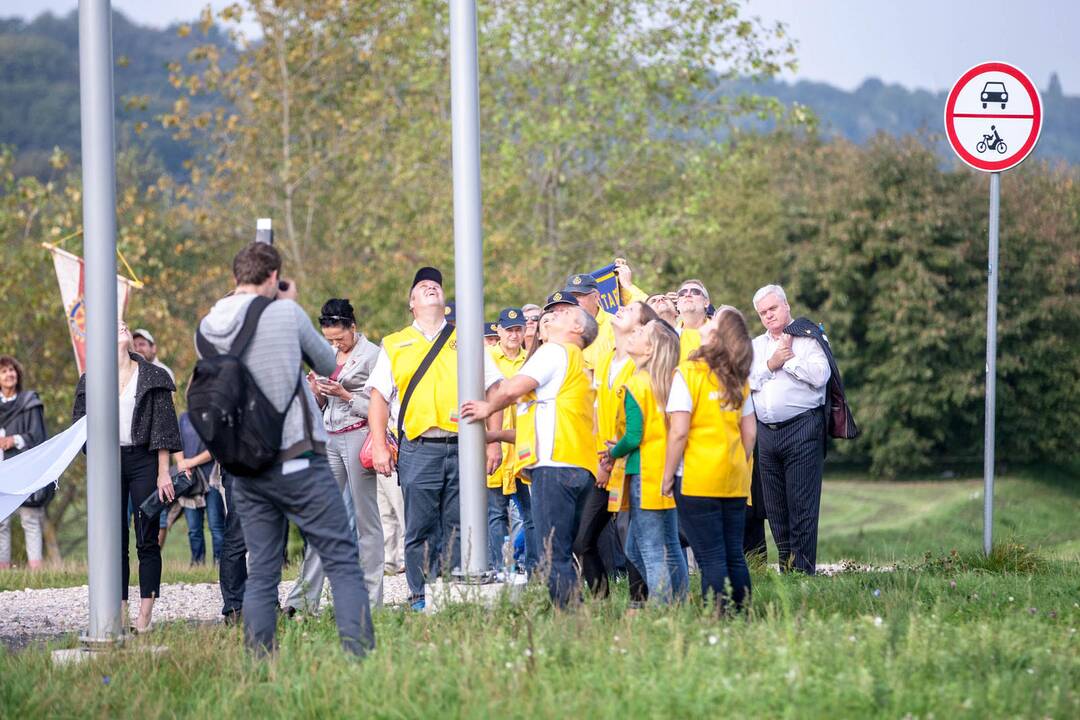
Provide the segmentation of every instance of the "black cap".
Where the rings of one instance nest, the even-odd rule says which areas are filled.
[[[566,304],[576,306],[580,306],[580,304],[572,293],[563,291],[557,291],[548,297],[544,307],[545,312],[553,307],[562,304]]]
[[[577,274],[573,275],[568,278],[563,292],[568,293],[572,293],[587,294],[595,291],[599,292],[599,286],[595,278],[591,274]]]
[[[503,309],[500,313],[498,320],[498,326],[505,329],[512,327],[524,327],[526,323],[523,311],[519,308],[513,307],[509,307]]]
[[[445,302],[444,313],[446,321],[452,325],[456,323],[456,307],[455,302],[453,300]]]
[[[496,322],[486,322],[484,325],[484,337],[498,336],[498,331],[497,333],[498,325]]]
[[[431,267],[422,267],[415,274],[410,290],[414,288],[418,284],[423,281],[428,280],[433,281],[442,286],[443,282],[442,275],[438,269]]]

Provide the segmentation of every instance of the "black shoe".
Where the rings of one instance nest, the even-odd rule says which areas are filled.
[[[224,613],[224,624],[227,626],[236,626],[242,624],[242,609],[236,609]]]

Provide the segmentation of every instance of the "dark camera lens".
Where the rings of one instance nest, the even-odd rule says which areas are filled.
[[[288,290],[290,286],[289,282],[284,280],[279,280],[278,287],[279,287],[279,291],[284,292]]]

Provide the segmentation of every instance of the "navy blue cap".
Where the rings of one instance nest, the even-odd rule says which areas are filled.
[[[450,324],[456,324],[456,309],[455,302],[451,300],[446,303],[444,311],[446,321]]]
[[[553,307],[562,304],[566,304],[576,306],[580,306],[580,304],[572,293],[564,291],[557,291],[548,297],[544,308],[545,312]]]
[[[504,309],[499,313],[498,322],[499,327],[506,329],[512,327],[524,327],[526,323],[523,311],[519,308],[513,307],[504,308]]]
[[[599,292],[599,286],[595,278],[589,274],[575,274],[568,278],[563,292],[568,293],[574,293],[587,294],[595,291]]]
[[[498,325],[496,322],[484,322],[484,337],[498,336],[498,331],[497,333]]]
[[[422,267],[415,274],[410,290],[422,281],[429,280],[433,281],[442,286],[443,282],[442,274],[438,269],[431,267]]]

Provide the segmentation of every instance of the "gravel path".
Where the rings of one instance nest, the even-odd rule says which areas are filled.
[[[0,592],[0,644],[12,647],[23,647],[36,641],[84,631],[88,624],[88,587],[83,585],[75,587]],[[220,622],[222,602],[219,585],[215,583],[179,584],[163,584],[161,597],[155,605],[154,623],[182,620],[203,623]],[[408,592],[404,574],[384,578],[384,605],[394,605],[407,602]],[[130,624],[134,624],[138,610],[139,588],[135,585],[129,589],[129,597],[134,600],[129,607]],[[279,587],[279,598],[284,603],[293,582],[283,582]],[[328,602],[328,592],[323,599]]]

